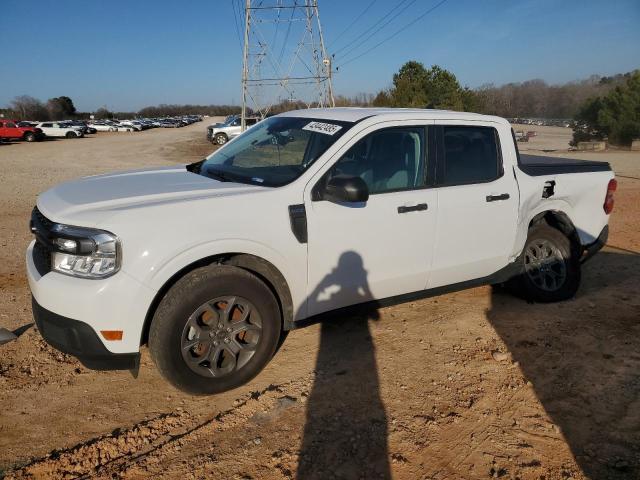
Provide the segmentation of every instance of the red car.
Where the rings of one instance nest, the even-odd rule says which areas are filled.
[[[13,120],[0,119],[0,139],[5,140],[12,140],[16,139],[20,140],[24,140],[28,142],[38,141],[44,138],[42,130],[34,127],[22,127],[18,126],[17,122]]]

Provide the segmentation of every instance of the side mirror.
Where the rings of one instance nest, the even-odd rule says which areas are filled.
[[[366,202],[369,197],[369,193],[368,188],[363,179],[358,176],[337,175],[329,179],[322,194],[322,199],[334,202],[342,202],[355,203]]]

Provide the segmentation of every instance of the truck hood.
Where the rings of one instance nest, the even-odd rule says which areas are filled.
[[[265,190],[265,187],[228,182],[222,182],[186,171],[184,166],[129,171],[111,174],[92,176],[60,184],[40,195],[37,204],[41,213],[51,220],[56,222],[89,227],[96,227],[107,218],[121,210],[138,208],[165,203],[173,203],[212,197],[237,195]]]

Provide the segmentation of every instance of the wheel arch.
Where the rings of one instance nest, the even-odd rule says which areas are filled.
[[[146,344],[148,340],[149,330],[154,316],[160,302],[175,283],[190,272],[198,268],[214,264],[229,265],[237,267],[250,272],[262,280],[273,293],[279,306],[283,330],[287,331],[293,328],[293,302],[290,289],[284,276],[278,268],[270,262],[261,257],[250,254],[235,252],[214,255],[197,260],[183,267],[168,279],[157,292],[147,311],[141,334],[140,345]]]
[[[535,215],[530,222],[528,226],[529,229],[534,226],[543,222],[563,233],[570,241],[572,246],[580,256],[583,249],[578,233],[578,231],[570,217],[566,212],[559,210],[545,210]]]

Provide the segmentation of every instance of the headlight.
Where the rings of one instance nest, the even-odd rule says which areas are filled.
[[[55,224],[51,230],[51,239],[53,248],[52,257],[52,269],[63,274],[92,279],[104,278],[114,274],[120,269],[121,255],[120,242],[116,236],[106,231],[94,229]]]

